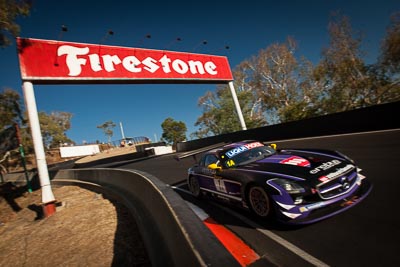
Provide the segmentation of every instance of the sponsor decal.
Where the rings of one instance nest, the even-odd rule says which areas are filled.
[[[326,176],[322,176],[317,179],[322,182],[326,182],[329,181],[329,177],[328,179]]]
[[[320,202],[312,204],[302,207],[304,211],[311,210],[323,207],[326,205],[324,202]]]
[[[300,209],[300,212],[304,212],[308,211],[307,207],[300,207],[299,211]]]
[[[282,215],[283,214],[288,217],[292,219],[294,219],[300,216],[302,214],[295,213],[291,213],[282,211]]]
[[[316,174],[321,171],[330,169],[331,168],[335,166],[340,164],[342,162],[338,160],[334,160],[326,162],[319,166],[315,168],[310,171],[310,174]]]
[[[359,197],[357,196],[353,196],[352,198],[348,199],[344,199],[344,202],[339,206],[344,207],[350,206],[356,203],[359,199]]]
[[[229,167],[233,167],[235,164],[235,162],[231,159],[232,160],[228,160],[226,163],[227,166]]]
[[[296,156],[292,156],[292,157],[285,159],[279,162],[283,164],[296,165],[294,166],[309,167],[311,165],[309,161],[303,158]]]
[[[222,180],[218,179],[214,179],[214,184],[216,188],[216,190],[220,192],[227,193],[227,188],[226,190],[225,182]]]
[[[247,151],[251,149],[256,147],[260,147],[265,146],[262,143],[258,142],[254,142],[252,143],[246,144],[242,146],[234,148],[235,149],[230,150],[224,154],[230,158],[245,151]]]
[[[94,83],[104,80],[133,80],[137,79],[146,80],[162,80],[167,79],[200,81],[199,80],[231,81],[233,78],[227,58],[222,56],[209,55],[157,50],[99,45],[27,38],[17,38],[21,75],[24,80],[44,80],[49,81],[72,80],[89,80]]]
[[[327,175],[322,176],[317,179],[322,182],[326,182],[337,177],[346,172],[354,168],[354,166],[350,164],[342,168],[341,168],[334,172],[330,173]],[[342,177],[343,181],[341,180],[342,183],[346,181],[347,179],[346,177]]]
[[[316,194],[318,192],[315,188],[311,188],[311,192],[312,194]]]

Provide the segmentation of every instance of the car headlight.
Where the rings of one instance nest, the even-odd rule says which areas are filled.
[[[301,186],[293,181],[288,180],[284,179],[276,178],[277,179],[273,179],[270,181],[276,184],[282,188],[288,193],[291,194],[295,194],[304,193],[305,191],[305,189]]]

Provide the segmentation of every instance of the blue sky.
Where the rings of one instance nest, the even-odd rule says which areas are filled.
[[[395,0],[377,1],[366,0],[328,1],[316,0],[294,1],[261,1],[250,0],[239,2],[207,0],[191,2],[186,1],[79,1],[75,0],[63,1],[53,1],[35,0],[30,16],[18,20],[21,27],[21,37],[132,47],[212,54],[227,56],[232,69],[244,60],[256,55],[259,51],[274,43],[285,41],[288,36],[292,36],[298,43],[297,57],[303,56],[315,63],[319,61],[322,49],[328,45],[327,25],[332,11],[339,11],[350,18],[353,29],[364,32],[363,49],[366,53],[365,59],[369,63],[374,63],[379,52],[379,47],[389,22],[389,16],[400,9],[400,2]],[[116,123],[113,140],[121,139],[120,121],[126,137],[146,136],[154,141],[160,139],[162,132],[161,123],[168,117],[184,122],[188,128],[187,137],[196,130],[194,125],[202,110],[198,105],[198,99],[208,91],[215,91],[216,85],[183,84],[175,85],[130,84],[132,85],[34,85],[38,111],[65,111],[73,114],[71,129],[67,132],[67,136],[78,144],[84,142],[107,141],[107,137],[96,126],[110,120]],[[15,45],[0,50],[0,90],[11,88],[18,91],[22,95],[19,65]],[[67,25],[68,31],[60,34],[62,25]],[[114,35],[107,35],[109,30],[113,31]],[[202,40],[207,40],[207,45],[202,44]],[[146,38],[147,33],[151,35],[150,39]],[[182,41],[175,41],[179,37]]]

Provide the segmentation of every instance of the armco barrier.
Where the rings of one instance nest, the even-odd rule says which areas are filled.
[[[177,146],[177,152],[185,152],[220,143],[227,142],[231,142],[249,139],[254,139],[262,141],[268,141],[319,136],[351,133],[392,129],[400,128],[400,121],[397,117],[397,114],[400,114],[400,101],[363,108],[302,120],[268,126],[225,134],[196,140],[178,143]]]
[[[136,220],[144,241],[153,267],[154,266],[240,266],[238,263],[180,197],[167,185],[161,182],[158,178],[146,173],[134,170],[108,169],[81,169],[77,170],[62,170],[57,172],[52,179],[53,184],[89,183],[97,185],[119,197],[131,212]]]

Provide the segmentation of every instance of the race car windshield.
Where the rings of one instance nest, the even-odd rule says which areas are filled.
[[[223,163],[227,168],[231,168],[236,166],[243,165],[256,161],[260,160],[269,156],[273,155],[276,151],[272,148],[268,146],[259,146],[261,147],[256,147],[237,154],[231,157],[226,159]]]

